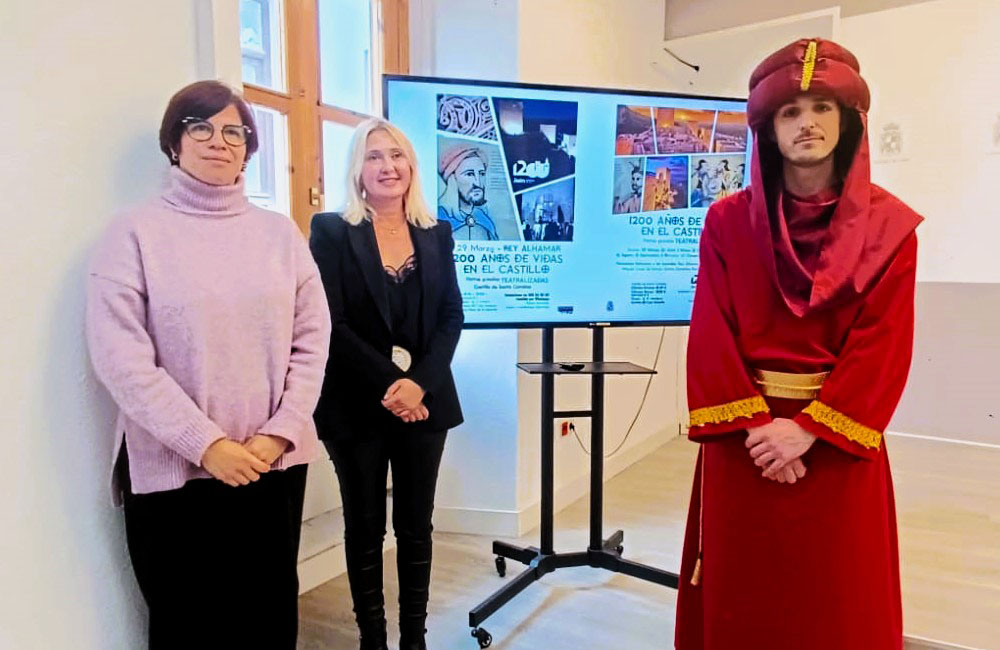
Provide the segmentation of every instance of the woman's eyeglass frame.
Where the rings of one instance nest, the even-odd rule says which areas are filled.
[[[185,128],[185,133],[194,140],[200,142],[206,142],[212,139],[215,133],[215,127],[212,123],[205,119],[192,116],[188,116],[179,121]],[[225,142],[230,146],[237,147],[246,146],[249,135],[254,131],[248,125],[228,124],[221,127],[222,137]],[[209,128],[207,137],[195,136],[195,127],[205,125]]]

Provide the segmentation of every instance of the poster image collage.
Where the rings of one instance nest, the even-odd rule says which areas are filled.
[[[455,241],[574,241],[576,148],[578,107],[577,102],[438,94],[437,99],[437,218],[451,224]]]
[[[740,191],[743,186],[746,166],[747,134],[747,113],[694,109],[621,105],[617,109],[612,214],[625,214],[687,208],[708,208],[713,202]]]

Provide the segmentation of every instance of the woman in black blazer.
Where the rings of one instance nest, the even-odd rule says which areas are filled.
[[[393,525],[397,541],[401,650],[425,650],[425,623],[430,581],[432,514],[436,481],[447,430],[461,423],[463,418],[450,365],[463,325],[462,302],[455,271],[451,225],[436,220],[421,195],[414,149],[404,134],[385,120],[371,119],[358,126],[351,145],[347,209],[342,213],[318,213],[312,220],[310,246],[321,273],[333,320],[330,359],[314,421],[336,467],[344,504],[345,542],[349,581],[363,649],[386,649],[386,627],[382,581],[382,549],[385,532],[387,468],[393,466]]]

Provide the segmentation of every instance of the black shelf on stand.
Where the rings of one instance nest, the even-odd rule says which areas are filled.
[[[622,558],[624,533],[620,530],[603,539],[604,376],[610,374],[655,374],[655,370],[625,362],[604,362],[604,327],[593,326],[593,360],[574,371],[553,360],[554,332],[551,327],[543,328],[542,349],[542,363],[519,363],[517,367],[528,373],[541,375],[541,498],[540,547],[517,547],[501,541],[493,541],[497,572],[503,578],[506,574],[506,560],[511,558],[529,567],[469,612],[469,624],[480,648],[488,648],[492,642],[492,635],[479,625],[521,592],[545,575],[561,568],[587,566],[617,572],[676,589],[678,584],[678,575]],[[553,546],[554,447],[554,422],[556,418],[573,418],[591,417],[590,543],[587,549],[579,552],[555,553]],[[578,411],[554,411],[554,377],[558,374],[591,374],[591,409]]]

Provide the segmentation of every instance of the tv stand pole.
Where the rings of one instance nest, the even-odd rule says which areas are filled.
[[[496,569],[501,577],[506,576],[506,559],[515,560],[529,567],[468,613],[471,632],[481,648],[490,647],[493,636],[479,625],[521,592],[545,575],[561,568],[587,566],[620,573],[676,589],[679,581],[676,574],[624,559],[624,533],[620,529],[607,538],[603,538],[604,379],[607,374],[655,374],[655,370],[625,362],[604,362],[604,326],[595,324],[592,328],[592,360],[576,371],[554,361],[554,329],[546,326],[542,332],[542,363],[519,363],[517,367],[528,373],[541,375],[541,464],[540,547],[519,547],[500,541],[493,541]],[[587,550],[567,553],[555,553],[553,546],[554,493],[554,422],[556,418],[578,418],[591,417],[590,541]],[[576,411],[554,411],[554,379],[557,374],[591,374],[591,409]]]

